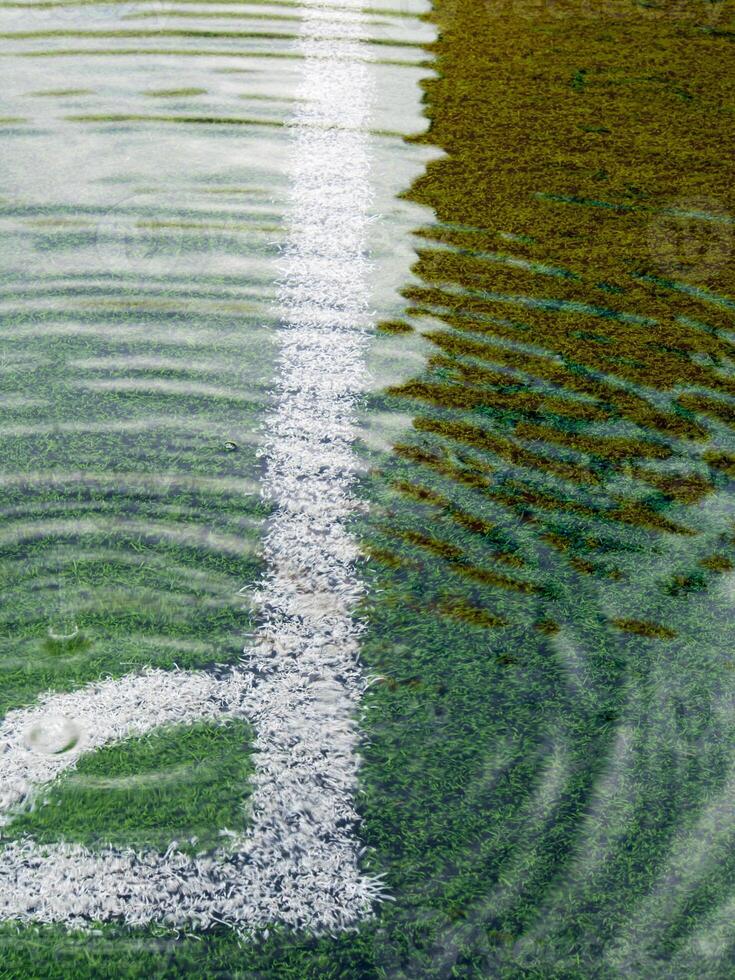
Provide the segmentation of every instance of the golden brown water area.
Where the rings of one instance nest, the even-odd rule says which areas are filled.
[[[731,2],[640,3],[612,0],[593,5],[573,0],[539,2],[440,0],[435,4],[437,77],[425,82],[430,131],[420,140],[446,151],[413,186],[409,197],[434,209],[437,222],[416,232],[422,240],[414,270],[420,281],[406,288],[406,320],[383,324],[384,331],[398,334],[412,323],[434,346],[427,374],[390,390],[420,407],[414,425],[420,436],[397,449],[424,472],[451,478],[537,530],[539,538],[583,575],[620,579],[611,538],[632,533],[645,551],[674,536],[693,538],[685,565],[697,564],[697,582],[730,570],[731,525],[710,498],[735,475],[733,337],[735,233],[731,152],[735,103],[735,76],[723,68],[733,60],[735,5]],[[623,630],[665,637],[674,633],[663,624],[619,617],[613,621]],[[424,544],[449,562],[467,564],[447,543],[430,537]],[[667,589],[685,588],[692,571],[672,567]],[[450,503],[424,496],[422,501],[449,514]]]

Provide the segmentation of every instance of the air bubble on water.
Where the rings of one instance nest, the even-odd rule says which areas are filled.
[[[79,629],[78,624],[71,622],[65,623],[57,623],[53,624],[48,627],[48,635],[51,640],[58,643],[65,642],[70,642],[79,636]]]
[[[27,747],[45,755],[58,755],[73,750],[78,744],[82,734],[80,726],[70,718],[62,715],[49,715],[32,724],[25,734],[25,740]]]

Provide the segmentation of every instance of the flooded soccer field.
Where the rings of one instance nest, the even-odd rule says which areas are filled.
[[[733,834],[735,753],[735,521],[730,497],[735,476],[735,236],[732,179],[735,7],[729,0],[661,3],[489,0],[274,2],[0,2],[0,377],[0,573],[1,579],[0,934],[7,977],[730,977],[735,967]]]

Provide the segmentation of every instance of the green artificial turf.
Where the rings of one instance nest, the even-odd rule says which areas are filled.
[[[41,799],[35,800],[33,810],[14,819],[5,832],[14,837],[27,834],[44,843],[65,839],[93,848],[107,845],[164,851],[175,838],[183,849],[196,852],[215,848],[223,843],[220,830],[241,831],[247,824],[247,802],[252,765],[248,749],[250,734],[246,724],[232,722],[226,725],[204,724],[167,728],[141,738],[130,739],[83,756],[73,770],[56,782]]]
[[[445,150],[407,194],[434,210],[435,222],[417,230],[417,259],[403,317],[382,323],[376,343],[412,343],[423,332],[428,366],[418,377],[367,399],[363,411],[409,414],[414,426],[389,453],[374,453],[360,491],[372,506],[355,529],[366,551],[363,664],[375,680],[364,698],[360,807],[365,871],[383,874],[390,898],[354,934],[312,937],[277,928],[255,941],[223,929],[196,935],[97,924],[85,935],[45,926],[2,925],[0,978],[160,977],[427,980],[454,978],[723,978],[735,972],[735,940],[729,911],[735,889],[732,812],[735,676],[733,476],[732,273],[728,257],[732,83],[723,68],[731,49],[732,3],[606,3],[598,9],[568,0],[548,4],[435,0],[437,78],[426,83],[427,143]],[[116,296],[87,295],[65,314],[70,322],[105,327],[101,336],[23,335],[16,342],[46,400],[37,431],[2,436],[4,471],[130,473],[123,486],[56,484],[42,478],[2,490],[8,517],[45,532],[18,540],[0,539],[5,595],[0,689],[4,711],[48,688],[66,689],[140,665],[202,667],[238,657],[249,611],[231,597],[258,577],[258,541],[268,508],[225,482],[257,482],[260,464],[247,438],[262,417],[257,391],[245,404],[210,395],[72,388],[58,368],[69,361],[128,352],[112,335],[133,302],[152,357],[164,353],[179,363],[143,369],[149,382],[202,381],[195,358],[232,357],[252,309],[244,296],[227,296],[237,308],[217,313],[217,297],[234,283],[212,281],[198,298],[184,315],[115,285]],[[197,846],[212,847],[211,827],[246,821],[249,731],[235,725],[166,731],[88,756],[8,831],[83,841],[162,845],[173,836],[199,837]],[[249,368],[226,383],[236,392],[272,370],[269,354],[254,343]],[[120,518],[116,535],[63,530],[54,520],[82,521],[97,515]],[[112,423],[168,414],[196,423],[133,433]],[[47,625],[72,619],[83,628],[72,644],[49,640]],[[197,337],[195,352],[158,342],[170,330]],[[152,471],[178,478],[165,492],[135,482]],[[105,431],[60,429],[56,421],[109,424]],[[10,327],[44,327],[44,315],[27,314]],[[186,233],[175,247],[197,251],[199,238]],[[196,534],[203,528],[221,536],[221,549]],[[27,425],[27,413],[8,411],[8,424]],[[149,777],[160,772],[174,777],[151,790]],[[229,536],[245,543],[239,555],[224,547]]]

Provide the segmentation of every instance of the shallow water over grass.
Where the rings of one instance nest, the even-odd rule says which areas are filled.
[[[410,199],[433,206],[437,220],[416,231],[418,284],[405,288],[406,314],[383,328],[396,338],[424,338],[428,370],[388,390],[381,408],[414,413],[413,434],[401,439],[373,486],[371,635],[365,653],[387,676],[368,696],[382,726],[367,752],[368,770],[381,787],[367,792],[367,829],[381,845],[390,882],[411,881],[387,961],[394,976],[730,976],[734,937],[726,925],[735,883],[731,866],[733,741],[733,524],[732,519],[733,207],[726,162],[733,78],[720,70],[729,56],[732,6],[693,3],[633,10],[628,6],[483,4],[437,3],[439,77],[425,83],[431,128],[422,140],[447,150],[413,186]],[[386,794],[394,824],[385,827]]]
[[[371,242],[376,334],[367,358],[371,377],[362,410],[363,495],[370,508],[354,528],[366,552],[363,661],[374,681],[366,695],[360,805],[365,870],[384,874],[390,898],[356,934],[313,939],[277,929],[260,944],[241,947],[228,931],[183,940],[158,927],[136,932],[104,927],[93,940],[51,929],[3,934],[22,975],[104,975],[111,956],[116,975],[403,977],[726,977],[732,974],[733,570],[732,299],[733,209],[729,176],[731,3],[630,6],[611,0],[599,12],[562,0],[546,5],[436,0],[437,45],[421,51],[434,30],[405,9],[365,11],[374,43],[364,45],[379,94],[370,143],[377,193]],[[50,687],[67,688],[146,664],[197,668],[235,661],[259,611],[246,605],[270,511],[258,495],[263,429],[274,378],[278,245],[287,187],[287,120],[298,72],[292,45],[296,4],[142,4],[1,6],[10,89],[4,107],[8,172],[2,221],[5,409],[2,442],[6,593],[3,704],[16,708]],[[180,742],[175,732],[92,754],[12,829],[40,838],[163,844],[166,833],[206,840],[207,814],[248,821],[223,783],[248,776],[247,731],[226,728],[219,742],[205,725]],[[425,84],[429,134],[406,144],[394,135],[422,130],[415,84],[431,55],[439,76]],[[148,805],[151,772],[161,777],[159,824],[132,816]],[[213,758],[228,778],[210,779]]]
[[[373,261],[368,297],[376,317],[397,315],[411,254],[410,230],[422,209],[396,198],[433,153],[401,139],[422,127],[417,80],[426,73],[421,45],[434,31],[419,20],[420,3],[362,13],[357,6],[277,4],[8,4],[0,7],[4,165],[0,198],[0,311],[3,315],[0,548],[4,591],[0,701],[5,712],[33,704],[39,696],[131,675],[145,667],[225,676],[266,616],[254,595],[264,573],[261,553],[274,508],[262,492],[263,456],[277,393],[284,268],[294,168],[294,120],[304,100],[302,22],[308,12],[321,43],[346,48],[357,33],[357,57],[379,98],[353,139],[368,146],[372,189],[370,231],[363,248]],[[251,825],[252,730],[238,721],[220,729],[208,723],[147,733],[91,752],[11,821],[4,832],[8,841],[30,834],[41,846],[59,844],[207,853]],[[86,736],[73,718],[51,716],[26,732],[29,751],[60,758],[77,750]],[[404,374],[391,365],[390,345],[374,345],[370,384],[378,388]]]

